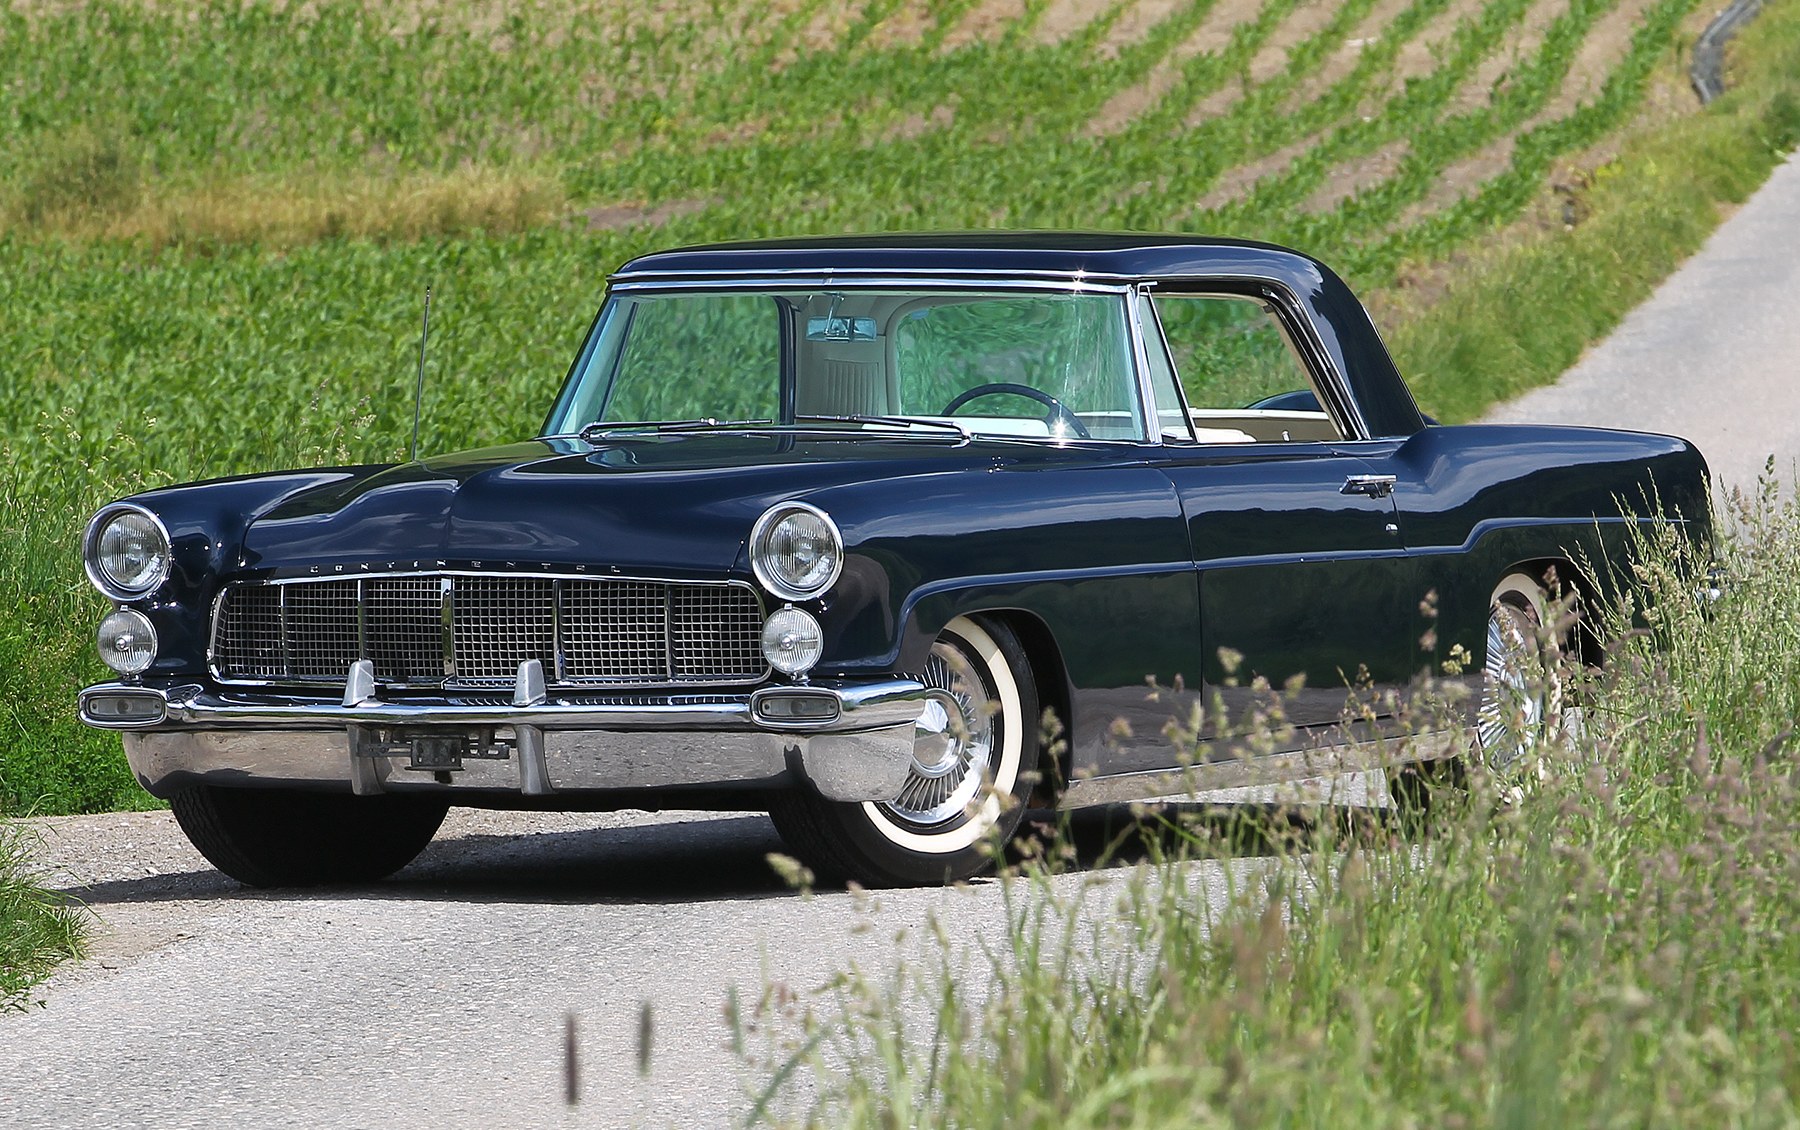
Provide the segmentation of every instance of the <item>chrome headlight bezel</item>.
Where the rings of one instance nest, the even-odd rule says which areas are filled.
[[[168,580],[172,563],[172,545],[167,529],[158,515],[143,506],[132,503],[120,502],[103,507],[88,523],[83,539],[83,563],[88,579],[103,594],[117,601],[137,600],[154,592]],[[161,544],[155,556],[157,562],[146,580],[130,586],[121,583],[112,576],[100,559],[99,547],[102,539],[113,522],[127,514],[147,519]]]
[[[789,501],[774,504],[760,516],[751,531],[748,550],[752,571],[764,588],[782,600],[801,601],[817,597],[828,591],[838,580],[844,566],[844,544],[841,532],[829,515],[820,508],[802,502]],[[798,514],[808,514],[822,522],[831,542],[831,563],[825,577],[805,587],[794,583],[773,565],[771,544],[782,522]]]

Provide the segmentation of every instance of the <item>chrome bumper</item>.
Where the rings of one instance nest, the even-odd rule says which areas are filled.
[[[164,796],[196,782],[246,787],[349,788],[360,794],[391,792],[506,792],[528,795],[700,786],[778,787],[802,777],[833,801],[890,800],[905,781],[926,688],[914,679],[822,680],[805,687],[776,686],[743,695],[547,696],[540,671],[521,670],[512,698],[455,697],[381,701],[369,671],[352,668],[343,703],[278,694],[222,692],[191,684],[159,688],[109,682],[86,688],[79,696],[80,719],[91,726],[121,731],[131,769],[148,792]]]

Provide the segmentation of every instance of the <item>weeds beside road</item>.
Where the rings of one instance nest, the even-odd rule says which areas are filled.
[[[1187,861],[1218,853],[1217,825],[1177,821],[1165,830],[1166,853],[1120,884],[1100,875],[1075,890],[1030,876],[1012,879],[1010,946],[972,956],[942,934],[939,955],[886,980],[848,973],[789,1030],[818,1037],[798,1058],[817,1068],[815,1124],[1057,1128],[1296,1125],[1789,1127],[1800,1117],[1800,1055],[1793,1022],[1800,991],[1800,862],[1795,833],[1800,787],[1795,731],[1800,705],[1800,507],[1765,497],[1742,508],[1721,560],[1732,580],[1716,604],[1695,597],[1693,562],[1654,552],[1635,578],[1637,608],[1591,608],[1614,647],[1586,697],[1580,732],[1501,774],[1471,766],[1469,803],[1440,817],[1422,839],[1395,825],[1347,828],[1304,812],[1258,829],[1278,853],[1255,890],[1237,891],[1222,914]],[[1114,920],[1098,945],[1091,920]],[[972,959],[973,976],[945,976]]]
[[[29,1005],[32,990],[60,960],[81,954],[86,930],[79,912],[65,897],[43,891],[35,883],[27,861],[33,848],[27,828],[0,819],[0,1011]]]
[[[1427,408],[1452,421],[1559,373],[1670,271],[1800,138],[1800,14],[1775,2],[1733,49],[1734,90],[1702,115],[1669,110],[1699,11],[1693,0],[1343,2],[1315,22],[1294,2],[1172,5],[1146,24],[1131,5],[1097,5],[1093,20],[1057,28],[1043,3],[983,24],[984,5],[838,7],[810,0],[750,19],[730,5],[664,6],[614,27],[527,4],[497,23],[453,3],[426,16],[338,1],[284,10],[253,4],[12,6],[0,13],[0,138],[22,158],[0,171],[0,307],[7,319],[0,391],[17,409],[0,422],[0,811],[83,812],[146,805],[112,737],[80,728],[71,709],[76,688],[103,675],[90,636],[105,604],[83,584],[75,549],[85,517],[108,498],[172,480],[309,463],[400,458],[407,432],[418,293],[434,280],[440,297],[426,398],[425,448],[439,451],[530,433],[612,265],[655,244],[812,231],[997,225],[1180,228],[1295,242],[1335,263],[1379,303],[1401,364]]]

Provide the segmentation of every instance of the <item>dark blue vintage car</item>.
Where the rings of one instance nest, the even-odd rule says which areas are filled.
[[[255,885],[369,880],[401,867],[429,841],[449,804],[521,808],[767,808],[792,849],[821,872],[878,884],[937,882],[977,873],[1030,807],[1086,805],[1323,770],[1389,725],[1382,692],[1466,657],[1469,710],[1414,758],[1500,748],[1509,693],[1529,723],[1542,709],[1517,670],[1548,620],[1547,577],[1578,592],[1627,551],[1633,523],[1665,517],[1706,538],[1706,464],[1692,445],[1664,436],[1554,427],[1435,426],[1421,415],[1358,299],[1320,262],[1281,247],[1179,235],[986,234],[881,236],[706,246],[646,255],[620,269],[537,439],[394,465],[292,471],[154,490],[103,508],[85,537],[89,577],[118,606],[98,630],[101,655],[121,678],[80,693],[84,722],[121,731],[134,773],[223,872]],[[1183,744],[1166,731],[1185,698],[1241,703],[1253,684],[1279,690],[1287,724],[1248,757],[1213,715]],[[1391,774],[1415,802],[1423,773]]]

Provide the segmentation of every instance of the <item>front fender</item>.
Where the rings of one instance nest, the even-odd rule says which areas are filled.
[[[169,580],[159,590],[129,604],[150,616],[159,636],[158,656],[147,675],[184,675],[204,672],[209,633],[209,615],[221,575],[237,565],[249,525],[292,495],[373,472],[378,468],[330,468],[214,480],[147,491],[122,500],[142,506],[159,516],[170,536],[172,561]]]

